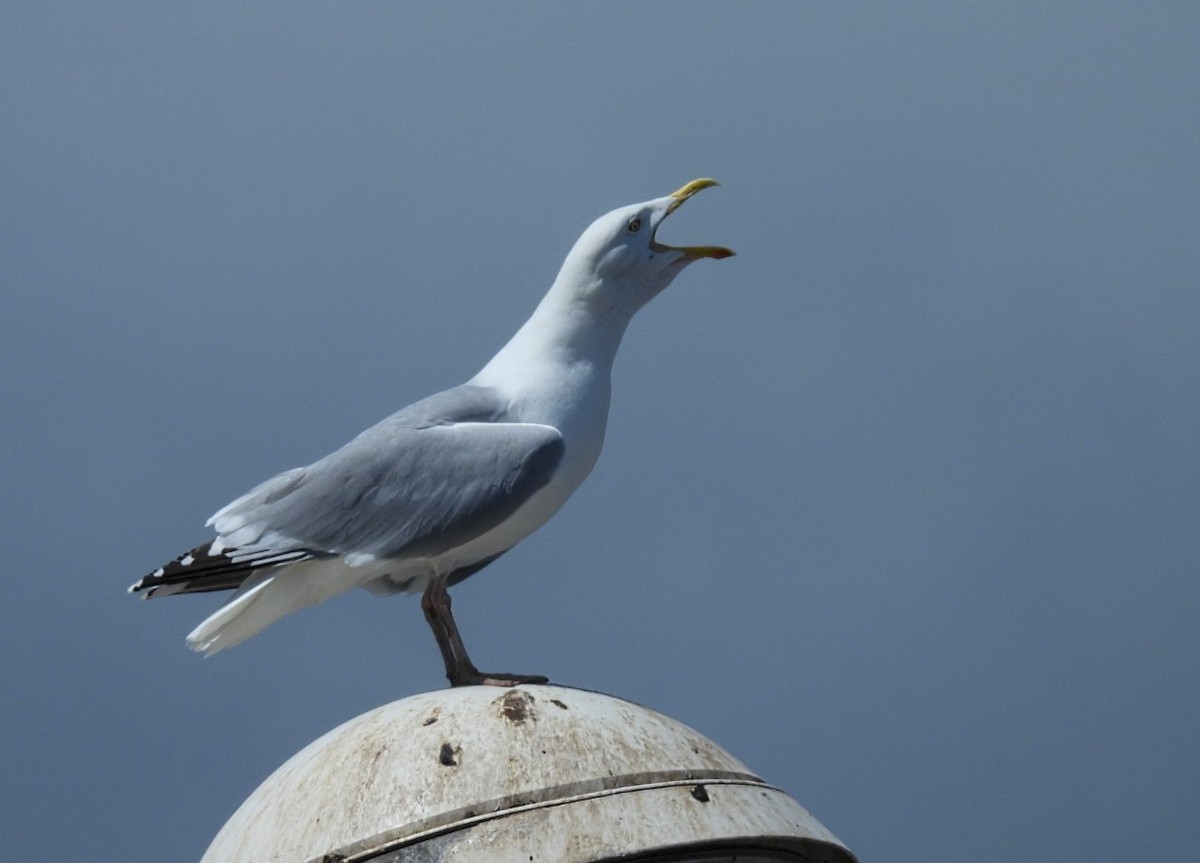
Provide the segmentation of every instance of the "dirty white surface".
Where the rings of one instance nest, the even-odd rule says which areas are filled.
[[[365,713],[321,737],[286,762],[245,801],[212,842],[202,863],[250,861],[315,861],[330,853],[348,860],[365,860],[403,847],[406,859],[588,861],[619,854],[697,842],[737,839],[773,848],[798,850],[831,860],[848,860],[838,840],[796,802],[752,773],[745,765],[700,734],[652,710],[606,695],[554,686],[523,686],[518,688],[466,687],[412,696]]]

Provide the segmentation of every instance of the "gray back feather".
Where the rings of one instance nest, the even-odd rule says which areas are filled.
[[[433,555],[454,547],[500,524],[549,481],[565,450],[560,434],[549,426],[503,421],[505,406],[490,388],[462,385],[416,402],[367,430],[340,449],[309,466],[284,472],[224,508],[209,520],[227,545],[241,548],[306,549],[317,553],[387,557],[398,555]]]

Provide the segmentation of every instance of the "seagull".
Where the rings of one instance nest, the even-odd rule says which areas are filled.
[[[140,579],[128,589],[145,597],[233,590],[232,598],[187,636],[188,647],[207,656],[240,643],[286,615],[360,586],[380,595],[422,592],[421,607],[436,639],[451,686],[547,683],[543,676],[480,672],[470,659],[452,615],[449,587],[480,571],[544,524],[590,474],[602,448],[610,402],[611,370],[620,341],[633,315],[695,260],[727,258],[735,253],[724,246],[667,246],[654,236],[662,221],[699,191],[718,184],[700,177],[667,196],[613,210],[592,223],[574,244],[547,294],[511,340],[470,380],[404,407],[314,464],[282,472],[220,509],[206,523],[217,536]]]

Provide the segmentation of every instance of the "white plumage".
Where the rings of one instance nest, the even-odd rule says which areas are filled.
[[[358,586],[378,593],[423,592],[422,604],[443,653],[450,682],[510,684],[539,677],[480,673],[469,660],[451,615],[447,587],[479,570],[546,522],[590,473],[602,448],[609,405],[611,369],[619,343],[632,316],[693,260],[732,256],[730,249],[714,246],[670,247],[656,242],[655,230],[684,200],[716,182],[702,178],[665,197],[614,210],[594,222],[573,246],[551,288],[527,322],[472,380],[405,407],[314,464],[281,473],[218,511],[207,521],[217,537],[135,583],[130,590],[152,596],[235,589],[233,598],[187,637],[190,647],[208,655],[239,643],[285,615]]]

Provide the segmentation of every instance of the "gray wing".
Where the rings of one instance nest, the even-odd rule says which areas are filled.
[[[448,550],[499,525],[550,480],[565,448],[560,433],[551,426],[504,421],[504,405],[490,388],[463,385],[419,401],[370,428],[341,449],[311,465],[278,475],[222,509],[209,520],[226,546],[246,550],[305,550],[311,553],[345,555],[351,562],[404,554],[426,555]]]

